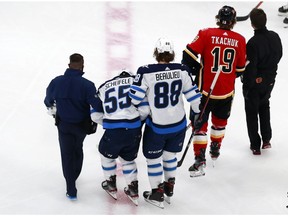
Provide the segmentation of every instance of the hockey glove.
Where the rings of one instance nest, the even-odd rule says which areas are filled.
[[[191,120],[190,118],[193,127],[196,131],[200,130],[203,125],[206,121],[206,116],[204,112],[201,118],[200,117],[200,113],[190,113],[192,114],[191,116]]]

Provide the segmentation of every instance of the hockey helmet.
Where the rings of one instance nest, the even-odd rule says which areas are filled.
[[[235,22],[236,20],[236,12],[234,8],[230,6],[225,5],[225,6],[222,7],[219,11],[217,17],[216,15],[217,21],[218,21],[223,24],[229,24],[231,22]]]
[[[120,77],[131,77],[133,75],[131,71],[129,69],[125,68],[121,70],[119,74]]]
[[[159,54],[160,53],[169,52],[171,54],[175,53],[174,52],[174,46],[173,42],[169,39],[162,37],[158,39],[156,43],[155,48]]]

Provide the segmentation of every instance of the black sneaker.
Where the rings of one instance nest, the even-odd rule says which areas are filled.
[[[143,196],[146,202],[147,201],[149,203],[154,205],[160,208],[164,208],[164,183],[162,183],[158,185],[158,188],[154,189],[151,190],[153,191],[144,191]]]
[[[110,176],[109,180],[106,180],[102,182],[102,187],[112,198],[117,199],[117,194],[116,196],[117,191],[116,180],[116,175],[112,175],[114,176]]]
[[[210,152],[209,152],[212,159],[212,160],[216,160],[219,156],[220,154],[219,149],[220,151],[220,143],[216,142],[211,142],[210,148]]]
[[[269,140],[265,140],[267,141],[263,141],[262,148],[262,149],[266,149],[271,148],[271,144]]]
[[[67,193],[66,192],[66,196],[69,200],[73,201],[77,201],[77,196],[76,195],[74,196],[70,195]]]
[[[261,155],[261,153],[260,149],[254,149],[250,148],[254,156],[255,155]]]
[[[288,13],[288,3],[287,5],[281,6],[278,10],[278,15],[282,16],[286,16]]]

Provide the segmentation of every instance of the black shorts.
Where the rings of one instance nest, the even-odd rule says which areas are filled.
[[[234,96],[231,96],[225,99],[209,99],[209,101],[205,110],[206,117],[207,116],[209,116],[210,112],[215,116],[220,119],[227,119],[230,117],[231,109],[233,101]],[[204,107],[205,102],[207,99],[207,97],[203,95],[202,99],[201,100],[201,105],[203,105]]]
[[[116,159],[119,156],[125,160],[130,161],[134,160],[137,156],[141,139],[142,134],[141,131],[141,127],[134,129],[106,129],[100,141],[98,151],[103,155],[108,158]]]
[[[181,151],[183,147],[183,143],[185,138],[186,128],[180,131],[175,133],[163,134],[158,134],[153,131],[148,125],[146,125],[143,137],[143,153],[146,158],[153,159],[158,158],[162,155],[163,151],[164,150],[170,152],[181,152]]]

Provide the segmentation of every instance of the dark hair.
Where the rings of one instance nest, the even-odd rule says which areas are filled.
[[[70,58],[70,63],[83,63],[84,61],[84,59],[82,55],[77,53],[75,53],[71,55]]]
[[[267,20],[267,18],[266,14],[263,10],[258,8],[254,8],[250,13],[250,19],[253,26],[257,29],[265,28]]]
[[[175,55],[174,51],[172,54],[168,52],[160,53],[159,54],[156,48],[155,49],[153,55],[156,58],[157,62],[163,61],[168,63],[174,60],[175,56]]]

